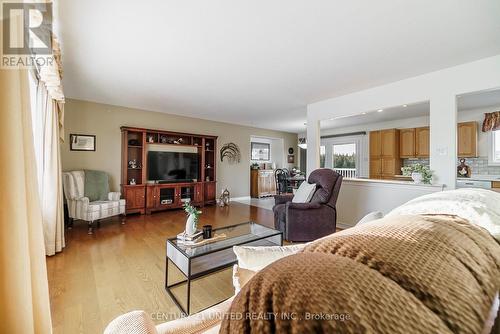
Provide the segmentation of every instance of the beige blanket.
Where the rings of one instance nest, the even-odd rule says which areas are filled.
[[[302,253],[284,258],[263,269],[237,295],[221,326],[221,333],[403,333],[481,333],[495,295],[500,287],[500,245],[483,229],[455,216],[398,216],[388,218],[340,232],[319,240],[306,247]]]

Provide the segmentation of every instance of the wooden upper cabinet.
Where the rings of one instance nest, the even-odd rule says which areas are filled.
[[[428,127],[422,127],[420,128],[416,128],[415,131],[415,156],[421,158],[426,158],[430,156],[430,128]]]
[[[458,123],[458,156],[466,158],[469,157],[477,157],[477,151],[478,153],[477,146],[478,139],[477,128],[477,122],[467,122],[463,123]]]
[[[370,132],[370,178],[378,179],[385,178],[392,179],[395,174],[399,174],[400,164],[401,166],[400,151],[400,132],[396,129],[391,129],[387,130],[375,131]]]
[[[380,131],[381,145],[381,156],[383,157],[394,158],[399,157],[399,144],[400,146],[399,130],[393,129],[388,130],[384,130]]]
[[[401,129],[400,132],[400,157],[403,158],[410,158],[415,157],[415,129]]]
[[[373,131],[371,132],[370,133],[370,139],[369,137],[370,145],[370,150],[369,155],[372,157],[379,157],[381,154],[381,131]]]

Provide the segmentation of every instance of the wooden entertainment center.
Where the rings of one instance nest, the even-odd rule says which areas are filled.
[[[202,135],[159,130],[130,127],[121,127],[122,135],[122,154],[121,183],[122,193],[126,201],[126,213],[145,213],[149,214],[156,211],[178,208],[182,207],[184,202],[189,199],[194,205],[202,206],[216,203],[216,158],[217,136]],[[147,151],[154,146],[160,147],[169,151],[177,151],[181,148],[198,153],[198,174],[200,178],[192,182],[166,183],[155,183],[147,180],[148,171],[147,160]]]

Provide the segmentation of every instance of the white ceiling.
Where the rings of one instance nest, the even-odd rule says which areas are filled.
[[[321,129],[331,129],[348,127],[356,125],[368,124],[389,121],[405,119],[423,116],[429,116],[430,112],[430,106],[429,101],[425,102],[410,104],[403,106],[397,106],[383,109],[380,113],[376,110],[363,112],[355,116],[341,117],[329,119],[321,121]],[[457,112],[493,107],[500,108],[500,89],[486,91],[476,92],[462,95],[457,97]]]
[[[422,102],[403,106],[398,106],[384,109],[380,112],[377,110],[367,111],[355,116],[341,117],[321,121],[321,129],[330,129],[347,127],[357,125],[375,123],[404,119],[422,116],[429,116],[430,110],[430,106],[429,102]]]
[[[457,107],[458,111],[476,109],[492,107],[500,107],[500,89],[486,91],[470,93],[458,97],[457,102]]]
[[[297,132],[304,130],[306,107],[309,103],[494,55],[500,54],[500,0],[431,0],[409,1],[392,0],[366,1],[359,0],[345,1],[324,0],[250,1],[218,0],[209,1],[153,0],[134,1],[126,0],[72,0],[59,2],[60,31],[63,48],[65,93],[68,97],[273,129]]]

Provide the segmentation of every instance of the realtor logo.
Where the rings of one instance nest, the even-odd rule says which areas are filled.
[[[15,2],[2,2],[2,11],[2,67],[12,67],[42,65],[49,61],[49,56],[52,58],[52,3],[47,3],[39,2],[35,3]]]

